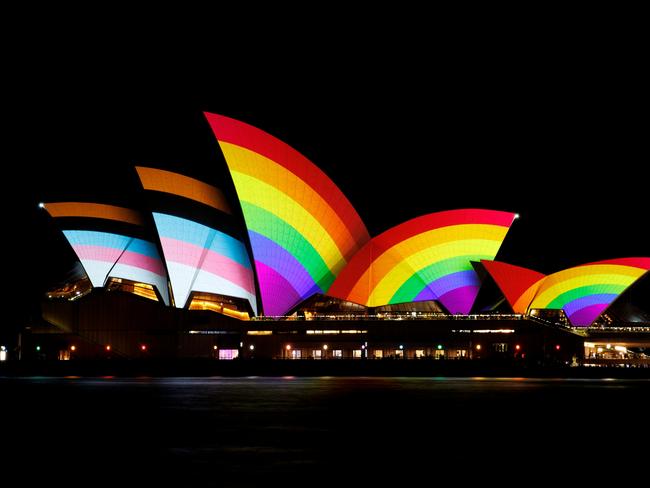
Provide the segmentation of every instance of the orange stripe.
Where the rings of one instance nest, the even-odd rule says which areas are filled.
[[[199,202],[229,214],[232,213],[229,205],[223,193],[217,188],[195,179],[177,173],[153,168],[143,167],[136,167],[144,189],[158,191],[173,194]]]
[[[143,225],[141,215],[136,211],[121,207],[109,205],[93,203],[75,202],[63,202],[59,203],[51,203],[45,204],[45,208],[52,217],[83,217],[98,218],[118,221],[138,225]]]

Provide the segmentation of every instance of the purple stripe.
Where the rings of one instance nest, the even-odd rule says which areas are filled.
[[[595,305],[590,305],[578,310],[571,315],[569,315],[569,319],[574,326],[582,327],[586,327],[591,325],[602,312],[607,308],[609,304],[593,304]]]
[[[413,301],[420,301],[433,300],[437,299],[437,297],[429,287],[425,287],[414,299]]]
[[[415,297],[414,301],[421,301],[435,299],[450,292],[458,288],[469,286],[478,286],[480,285],[478,277],[474,271],[470,270],[448,274],[430,283]]]
[[[476,273],[472,270],[467,270],[449,274],[438,279],[428,284],[427,286],[436,296],[441,296],[457,288],[468,286],[479,286],[480,284]]]
[[[283,315],[301,300],[301,297],[291,285],[290,283],[274,270],[261,262],[255,261],[263,306],[264,314],[274,316],[279,315]]]
[[[266,237],[253,231],[249,231],[250,240],[256,262],[260,262],[271,268],[285,280],[289,282],[292,288],[301,296],[305,296],[311,291],[314,286],[315,282],[307,271],[297,259],[285,249]]]
[[[438,301],[444,305],[450,313],[455,314],[459,313],[462,314],[468,314],[473,304],[478,293],[479,286],[462,286],[464,287],[457,288],[439,297]]]
[[[572,301],[563,306],[563,308],[567,316],[569,316],[588,306],[601,304],[610,305],[618,295],[616,294],[595,294],[593,295],[589,295]]]

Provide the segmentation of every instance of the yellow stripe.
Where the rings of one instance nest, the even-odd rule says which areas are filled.
[[[594,265],[592,266],[583,266],[561,271],[547,277],[540,288],[529,308],[544,308],[556,298],[563,293],[579,287],[602,284],[607,284],[629,286],[645,272],[644,270],[632,267],[616,265]]]
[[[300,203],[324,227],[333,238],[342,254],[348,254],[352,250],[356,250],[357,245],[346,224],[321,195],[293,173],[281,165],[251,150],[232,144],[220,141],[221,148],[231,170],[251,176],[276,188],[287,195],[295,201]]]
[[[351,291],[349,297],[359,299],[363,297],[364,303],[368,297],[363,291],[368,288],[368,282],[371,288],[396,266],[397,261],[429,248],[449,242],[481,239],[502,241],[509,230],[505,227],[488,224],[462,224],[464,225],[447,226],[418,234],[397,244],[387,251],[374,258],[373,262],[360,278]],[[464,253],[462,248],[455,255],[481,254],[481,249],[471,249]],[[420,268],[442,259],[446,259],[452,255],[433,260]]]
[[[297,202],[271,185],[245,174],[234,171],[230,171],[240,199],[263,208],[289,224],[307,240],[320,255],[330,269],[339,269],[340,263],[345,261],[334,240],[317,219]],[[273,239],[274,236],[266,236]]]
[[[388,303],[390,299],[401,286],[414,274],[434,263],[457,256],[468,255],[496,255],[503,239],[460,239],[428,247],[418,252],[403,257],[401,262],[395,266],[382,278],[374,277],[376,285],[369,296],[369,306],[376,306]],[[391,253],[404,256],[398,251],[399,245],[391,249]],[[408,252],[408,248],[401,248]]]

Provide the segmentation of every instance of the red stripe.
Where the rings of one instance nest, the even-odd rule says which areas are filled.
[[[514,214],[509,212],[478,209],[460,209],[433,213],[415,218],[388,230],[374,238],[356,253],[339,275],[328,291],[332,295],[339,298],[345,299],[349,294],[363,274],[377,257],[399,243],[422,233],[449,226],[469,224],[480,224],[510,227],[514,218]]]
[[[522,295],[525,292],[535,283],[546,276],[536,271],[521,267],[502,262],[496,261],[481,260],[481,263],[497,284],[512,307]]]
[[[642,269],[650,270],[650,258],[644,257],[630,257],[626,258],[621,258],[601,261],[585,264],[580,266],[600,265],[604,264],[615,265],[619,265],[639,268]]]
[[[240,146],[253,151],[281,165],[293,173],[316,191],[332,208],[346,225],[358,244],[368,239],[368,233],[361,219],[354,208],[345,196],[326,174],[300,153],[282,141],[259,129],[235,119],[216,114],[204,113],[214,133],[218,140]]]
[[[506,227],[510,227],[514,219],[514,214],[509,212],[498,211],[479,209],[460,209],[433,213],[418,217],[391,228],[373,239],[376,245],[384,249],[388,249],[403,241],[408,239],[416,235],[443,227],[459,225],[476,224],[494,225]]]
[[[373,258],[379,255],[381,251],[377,250],[373,239],[359,250],[341,271],[327,292],[327,294],[340,299],[347,300],[350,293],[360,278],[372,263]]]

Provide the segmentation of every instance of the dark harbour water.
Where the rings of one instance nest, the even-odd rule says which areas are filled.
[[[24,481],[80,486],[112,485],[121,486],[365,486],[370,483],[433,484],[439,481],[499,480],[508,485],[563,479],[570,476],[620,477],[648,480],[644,463],[639,464],[639,456],[648,457],[650,437],[650,380],[442,378],[325,378],[0,378],[0,476],[13,471]]]

